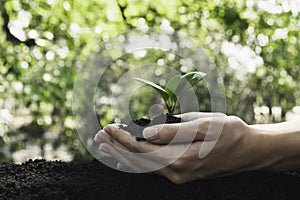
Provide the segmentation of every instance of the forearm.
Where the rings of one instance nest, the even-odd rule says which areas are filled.
[[[260,137],[260,141],[261,147],[260,151],[265,151],[265,160],[261,162],[264,163],[261,167],[263,169],[277,171],[300,170],[300,121],[293,121],[289,122],[285,122],[276,124],[258,125],[251,125],[250,127],[254,128],[257,132],[257,136]]]

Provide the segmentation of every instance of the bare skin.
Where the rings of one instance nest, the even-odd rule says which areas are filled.
[[[179,124],[157,125],[153,127],[145,129],[143,133],[148,142],[138,142],[127,133],[113,125],[108,125],[96,134],[95,139],[100,145],[100,150],[109,154],[119,161],[118,166],[119,169],[130,169],[137,172],[158,167],[159,169],[153,172],[168,178],[172,182],[176,184],[180,184],[199,179],[215,177],[228,175],[244,171],[259,170],[281,171],[294,170],[300,170],[300,121],[287,122],[276,124],[254,125],[248,125],[238,117],[215,113],[207,113],[193,112],[180,115],[187,122]],[[169,143],[174,137],[178,133],[179,129],[184,130],[184,134],[180,134],[176,139],[175,144],[168,145],[163,153],[146,156],[141,156],[129,153],[145,153],[154,152],[160,149]],[[201,147],[210,146],[215,144],[210,152],[203,157],[198,158]],[[210,125],[217,126],[223,126],[220,135],[215,135],[209,129]],[[187,140],[184,135],[192,134],[194,129],[195,136],[192,144],[188,145]],[[184,152],[182,156],[175,160],[178,151]]]

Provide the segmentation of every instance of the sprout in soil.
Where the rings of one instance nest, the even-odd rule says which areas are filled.
[[[154,88],[161,96],[164,101],[169,114],[172,115],[177,105],[179,99],[183,92],[184,91],[192,87],[201,81],[206,75],[206,73],[200,72],[190,72],[183,75],[178,75],[174,76],[167,82],[165,86],[162,86],[147,80],[139,78],[134,78],[134,79]]]

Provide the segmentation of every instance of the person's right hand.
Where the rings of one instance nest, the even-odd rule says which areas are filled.
[[[179,143],[184,143],[190,141],[190,134],[195,136],[193,140],[196,143],[200,144],[198,149],[194,149],[199,153],[195,153],[185,154],[174,163],[181,163],[181,169],[178,171],[188,171],[192,174],[196,174],[200,177],[212,177],[226,175],[246,171],[265,168],[275,161],[274,155],[269,154],[270,151],[267,140],[267,135],[263,134],[257,129],[250,126],[236,116],[227,116],[221,113],[211,113],[191,112],[177,116],[182,118],[186,122],[178,124],[168,124],[156,125],[145,129],[143,134],[147,141],[153,144],[165,145],[172,141]],[[183,132],[176,137],[176,140],[173,140],[175,136],[178,132]]]

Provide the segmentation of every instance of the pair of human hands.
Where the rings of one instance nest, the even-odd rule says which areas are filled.
[[[265,154],[259,153],[261,145],[264,141],[259,137],[255,128],[252,128],[239,118],[235,116],[229,116],[219,113],[210,113],[192,112],[179,115],[185,122],[178,124],[165,124],[157,125],[144,129],[143,134],[147,140],[144,142],[138,141],[127,132],[121,129],[115,124],[108,125],[98,132],[95,136],[94,140],[100,144],[99,149],[115,158],[118,162],[117,166],[118,170],[138,172],[152,171],[167,178],[175,184],[179,184],[199,179],[227,175],[243,171],[255,169],[263,165],[262,161]]]

